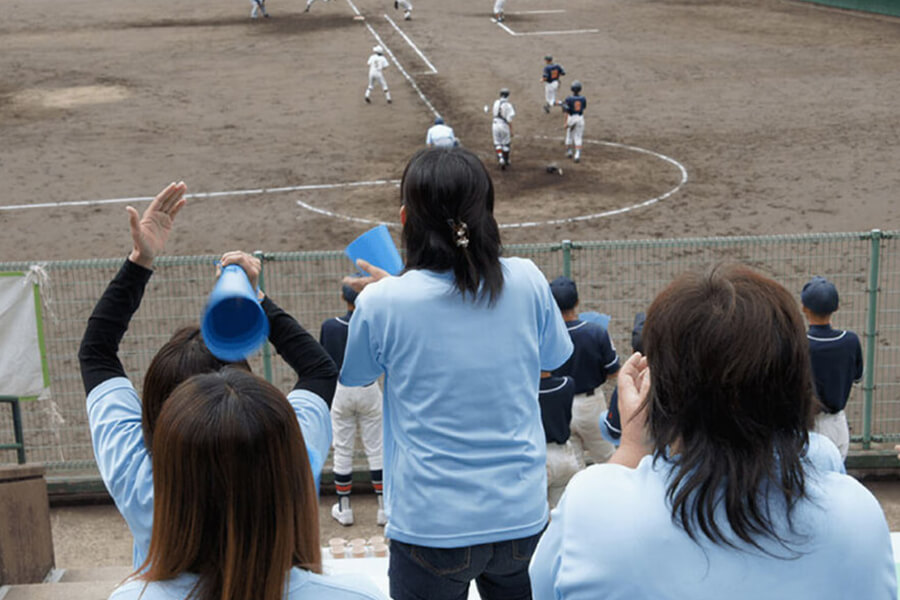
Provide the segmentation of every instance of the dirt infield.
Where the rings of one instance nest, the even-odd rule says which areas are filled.
[[[780,0],[510,0],[506,31],[489,19],[490,0],[417,0],[412,21],[403,22],[387,0],[354,0],[366,21],[356,20],[349,0],[318,1],[306,15],[303,0],[269,0],[270,20],[250,21],[248,3],[241,0],[140,0],[100,3],[83,0],[10,0],[0,23],[0,207],[151,195],[170,179],[185,179],[194,193],[394,179],[423,140],[433,114],[394,65],[385,72],[396,101],[388,106],[376,90],[372,106],[363,103],[367,57],[375,41],[369,24],[467,146],[491,161],[489,118],[482,110],[501,86],[510,86],[517,110],[512,170],[494,170],[500,222],[542,221],[598,213],[637,204],[674,189],[683,176],[673,164],[648,154],[590,143],[580,166],[566,162],[560,137],[563,116],[543,114],[540,75],[543,54],[552,53],[568,71],[563,90],[578,77],[588,98],[586,138],[635,146],[671,157],[687,169],[688,183],[664,201],[619,215],[583,222],[505,230],[505,242],[860,230],[900,226],[899,111],[900,18],[869,17]],[[394,221],[398,202],[395,185],[196,199],[184,213],[169,251],[173,254],[213,253],[234,247],[279,251],[340,248],[368,226],[310,213],[295,201],[358,218]],[[4,231],[0,251],[3,261],[120,256],[129,243],[122,204],[0,210]],[[437,70],[436,75],[384,16],[390,17]],[[565,168],[563,177],[545,173],[551,161]],[[575,29],[597,29],[597,33],[559,33]]]

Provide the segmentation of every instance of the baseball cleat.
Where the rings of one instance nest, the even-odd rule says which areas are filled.
[[[397,0],[394,1],[394,6],[395,10],[399,9],[399,4]]]
[[[364,99],[366,103],[370,104],[371,102],[371,100],[367,95]]]
[[[573,152],[571,149],[567,149],[566,153],[566,157],[568,158],[572,158],[573,156]]]
[[[352,508],[341,510],[340,503],[335,503],[332,507],[331,513],[333,518],[343,526],[352,526],[354,522]]]
[[[543,107],[544,112],[546,113],[550,113],[550,105],[545,103],[545,104]]]
[[[408,20],[407,21],[411,20],[411,14],[408,10],[404,15],[404,20]]]
[[[386,101],[388,104],[392,104],[392,99],[388,98],[387,97]]]

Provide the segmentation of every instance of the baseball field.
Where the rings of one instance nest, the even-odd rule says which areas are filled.
[[[3,227],[0,255],[5,261],[122,256],[129,243],[124,205],[155,193],[171,180],[184,179],[194,194],[168,249],[172,254],[211,253],[233,248],[279,251],[341,248],[375,221],[396,221],[399,199],[395,182],[411,154],[424,145],[425,132],[438,113],[453,127],[464,145],[481,155],[493,170],[505,242],[862,230],[900,225],[900,115],[896,100],[900,95],[900,19],[830,9],[786,0],[508,0],[505,24],[491,20],[491,0],[417,0],[410,22],[386,0],[335,0],[315,3],[307,14],[303,0],[268,0],[269,19],[250,20],[250,4],[242,0],[136,0],[104,3],[84,0],[5,0],[0,30],[0,217]],[[577,166],[564,158],[562,113],[544,114],[540,77],[544,54],[551,54],[567,71],[560,92],[578,78],[588,99],[584,160]],[[516,110],[511,169],[502,172],[494,165],[487,105],[502,87],[509,87]],[[371,106],[363,102],[369,53],[377,42],[385,46],[392,65],[384,72],[395,101],[388,106],[376,89]],[[550,163],[563,167],[563,176],[545,172]]]

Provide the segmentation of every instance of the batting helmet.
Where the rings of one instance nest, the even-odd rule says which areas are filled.
[[[438,117],[434,120],[434,124],[437,125],[443,125],[445,122],[443,118],[439,117]]]
[[[500,97],[509,97],[511,91],[507,88],[502,88],[499,93]]]
[[[571,84],[571,88],[572,92],[576,93],[576,94],[581,92],[582,88],[582,84],[580,81],[576,80]]]
[[[548,62],[552,62],[553,58],[552,55],[548,55],[545,55],[544,59]]]

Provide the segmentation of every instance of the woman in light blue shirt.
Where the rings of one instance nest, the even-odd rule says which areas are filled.
[[[620,446],[609,464],[592,466],[572,479],[534,555],[530,569],[535,600],[654,599],[737,600],[814,598],[818,600],[895,600],[897,583],[890,536],[883,512],[872,494],[854,479],[836,471],[828,455],[837,449],[807,435],[817,409],[803,319],[792,295],[779,284],[742,265],[720,266],[705,274],[683,274],[658,295],[648,311],[643,336],[646,358],[635,352],[619,375],[619,403],[623,428]]]
[[[538,399],[540,372],[560,366],[572,352],[572,344],[545,277],[530,260],[501,257],[500,231],[493,215],[494,193],[491,179],[477,155],[459,148],[424,150],[412,157],[401,182],[403,238],[407,258],[405,272],[396,278],[377,273],[357,298],[340,379],[347,386],[368,385],[384,373],[384,453],[386,536],[391,539],[390,588],[394,600],[421,598],[437,600],[463,598],[474,578],[482,598],[530,599],[527,562],[547,521],[545,446]]]

